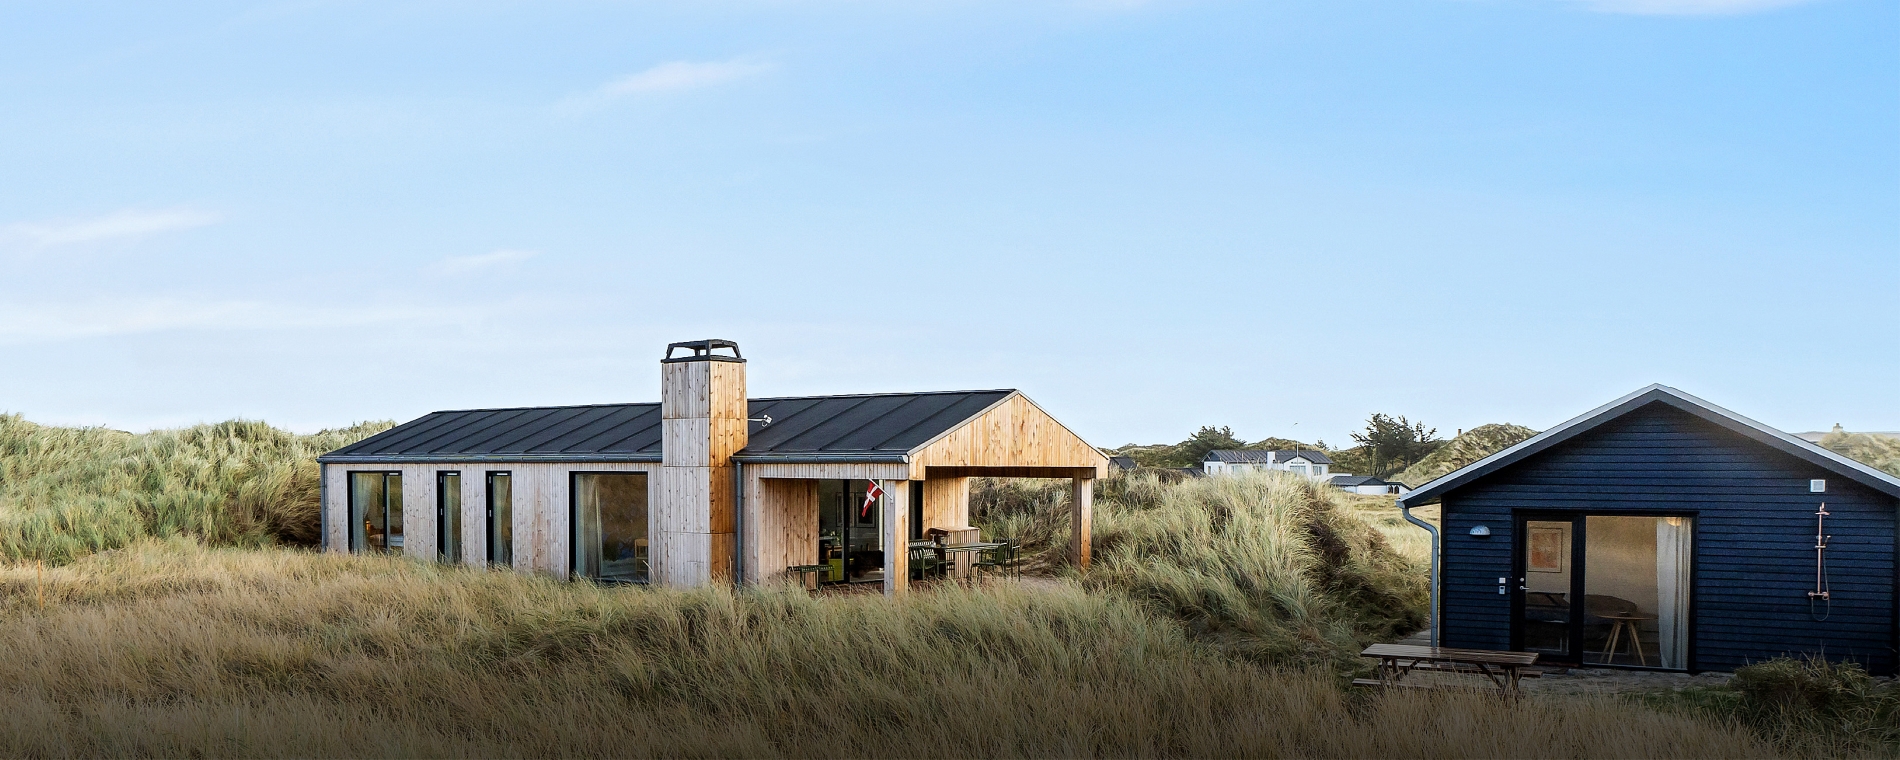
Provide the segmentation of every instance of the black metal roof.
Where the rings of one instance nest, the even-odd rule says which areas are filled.
[[[1666,404],[1726,428],[1758,443],[1816,465],[1885,494],[1900,498],[1900,478],[1783,432],[1674,388],[1658,384],[1652,384],[1428,483],[1400,498],[1399,503],[1404,506],[1416,506],[1438,500],[1444,494],[1653,403]]]
[[[1330,478],[1329,483],[1334,486],[1342,488],[1364,486],[1389,486],[1393,483],[1371,476],[1339,475]]]
[[[661,424],[659,403],[463,410],[435,412],[319,457],[320,462],[514,461],[658,462],[661,456]],[[1017,392],[996,390],[749,399],[748,446],[736,457],[742,461],[901,461],[908,452],[961,424]]]

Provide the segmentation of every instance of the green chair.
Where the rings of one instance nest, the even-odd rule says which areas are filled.
[[[935,549],[927,547],[916,547],[909,550],[909,574],[911,579],[920,580],[942,576],[943,564],[937,554]]]

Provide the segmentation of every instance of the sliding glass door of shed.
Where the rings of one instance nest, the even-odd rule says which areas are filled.
[[[1554,515],[1520,517],[1516,561],[1518,591],[1513,616],[1518,649],[1543,653],[1548,660],[1581,664],[1685,669],[1688,663],[1689,623],[1693,518],[1685,516]]]

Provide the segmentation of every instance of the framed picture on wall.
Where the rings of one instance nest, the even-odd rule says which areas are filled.
[[[1565,571],[1566,546],[1567,542],[1565,532],[1562,528],[1532,527],[1528,529],[1528,548],[1526,562],[1527,572],[1561,573]]]

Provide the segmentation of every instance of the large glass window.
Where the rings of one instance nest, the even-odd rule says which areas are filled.
[[[511,474],[507,472],[489,472],[486,477],[486,513],[487,559],[490,564],[507,566],[513,563],[512,524],[512,497]]]
[[[350,547],[353,551],[371,553],[392,553],[401,551],[403,544],[402,495],[401,474],[393,472],[351,472],[349,484],[349,496],[352,533]]]
[[[461,482],[459,472],[438,472],[437,477],[437,537],[438,557],[441,561],[453,563],[461,559],[460,543],[461,529]]]
[[[576,473],[572,476],[572,557],[574,574],[580,577],[614,581],[645,582],[649,580],[648,509],[648,477],[646,473]]]

